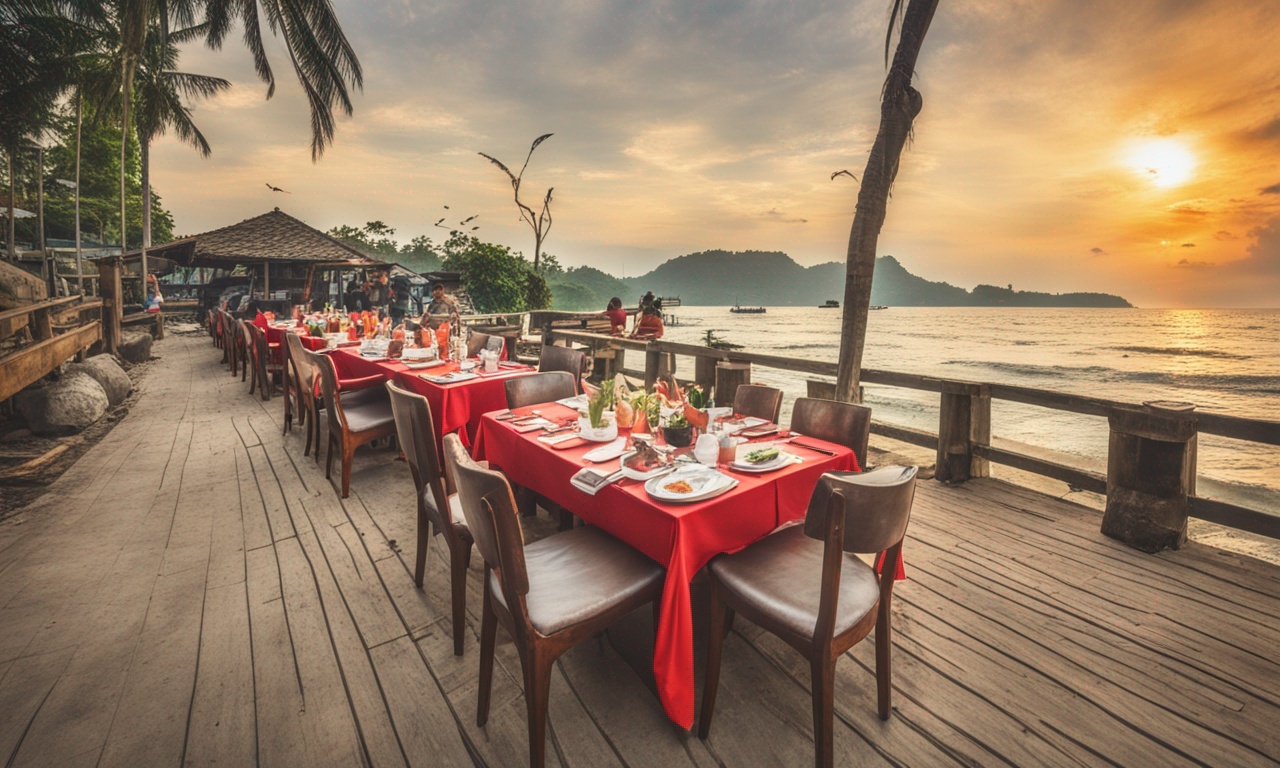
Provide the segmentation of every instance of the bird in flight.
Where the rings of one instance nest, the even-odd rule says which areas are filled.
[[[267,187],[274,192],[282,192],[288,194],[292,193],[279,187],[271,185],[270,183],[266,183]]]

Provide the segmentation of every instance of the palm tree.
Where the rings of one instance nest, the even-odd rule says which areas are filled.
[[[837,400],[856,401],[861,369],[878,237],[885,220],[889,193],[897,173],[902,152],[911,135],[914,120],[923,107],[922,97],[911,83],[919,53],[938,4],[938,0],[894,0],[885,45],[886,64],[895,28],[899,29],[898,44],[882,90],[881,121],[861,182],[854,220],[848,244],[841,347],[836,388]]]
[[[142,247],[144,251],[151,245],[151,209],[149,147],[153,140],[163,135],[171,128],[181,140],[197,149],[203,157],[208,157],[212,151],[205,137],[193,122],[190,110],[182,99],[208,98],[231,87],[230,82],[221,78],[175,71],[179,57],[178,44],[192,40],[207,32],[203,24],[174,32],[163,39],[158,28],[151,31],[139,63],[135,84],[136,94],[135,121],[140,153],[142,197]]]

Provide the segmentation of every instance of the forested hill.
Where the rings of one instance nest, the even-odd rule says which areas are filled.
[[[843,300],[845,265],[836,261],[804,268],[784,253],[755,251],[735,252],[717,250],[686,255],[671,259],[645,275],[621,280],[591,267],[578,267],[549,278],[557,309],[602,309],[610,296],[619,296],[630,307],[645,290],[661,296],[679,296],[686,305],[721,305],[817,306],[830,299]],[[1077,293],[1055,294],[979,285],[971,291],[943,282],[934,282],[908,272],[894,256],[882,256],[877,262],[871,300],[874,305],[902,306],[1130,307],[1129,302],[1118,296],[1100,293]]]

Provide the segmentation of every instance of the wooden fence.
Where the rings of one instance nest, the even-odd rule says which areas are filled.
[[[33,342],[0,357],[0,401],[4,401],[22,389],[38,380],[69,359],[102,339],[101,300],[85,301],[81,295],[48,300],[0,312],[0,327],[18,328],[29,327]],[[75,322],[61,324],[59,320],[74,315]]]
[[[932,432],[876,421],[872,421],[872,433],[937,451],[936,478],[951,484],[986,475],[991,462],[1042,475],[1107,497],[1102,531],[1147,552],[1180,545],[1185,540],[1187,516],[1274,538],[1280,538],[1280,511],[1266,512],[1195,495],[1197,435],[1203,433],[1270,445],[1280,445],[1280,422],[1198,411],[1191,404],[1162,402],[1130,403],[1020,386],[940,378],[883,370],[863,369],[861,382],[937,393],[939,397],[938,431]],[[662,376],[676,376],[676,357],[694,358],[692,381],[715,391],[720,402],[732,399],[723,389],[749,382],[752,365],[834,378],[836,363],[670,342],[619,338],[566,328],[581,319],[565,313],[535,313],[530,321],[542,329],[543,344],[581,344],[589,349],[601,374],[611,376],[619,371],[652,385]],[[991,444],[991,401],[995,399],[1107,418],[1111,428],[1106,475],[995,446]],[[832,397],[834,385],[821,381],[809,381],[810,396]],[[643,370],[624,366],[627,351],[643,354]]]

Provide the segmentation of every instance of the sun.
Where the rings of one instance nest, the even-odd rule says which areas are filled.
[[[1128,145],[1124,153],[1124,163],[1135,173],[1147,179],[1154,185],[1161,188],[1170,188],[1186,183],[1194,174],[1197,165],[1195,157],[1185,143],[1174,138],[1139,139]]]

